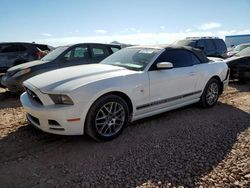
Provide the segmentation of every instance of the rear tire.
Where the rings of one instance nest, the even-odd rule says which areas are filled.
[[[85,132],[96,141],[108,141],[113,139],[120,135],[124,128],[127,124],[128,123],[129,111],[128,105],[124,99],[118,96],[114,95],[105,95],[97,100],[91,107],[87,115],[87,117],[85,123]]]
[[[200,101],[200,105],[204,108],[210,108],[214,106],[217,102],[219,97],[220,91],[220,85],[218,80],[214,78],[210,79],[206,85],[206,86],[202,94]]]

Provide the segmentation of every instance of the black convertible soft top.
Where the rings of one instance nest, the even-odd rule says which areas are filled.
[[[195,48],[187,46],[180,46],[174,45],[170,45],[165,47],[166,50],[177,49],[184,49],[192,52],[193,53],[199,58],[202,63],[206,63],[210,61],[206,56],[202,50]]]
[[[178,49],[182,49],[190,51],[195,55],[196,55],[199,60],[200,58],[201,63],[206,63],[210,61],[206,56],[203,51],[202,51],[199,49],[187,46],[170,45],[149,45],[147,46],[137,46],[127,47],[130,48],[146,48],[163,49],[169,50]]]

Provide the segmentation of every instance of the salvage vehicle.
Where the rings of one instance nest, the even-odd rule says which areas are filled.
[[[237,53],[233,56],[232,57],[225,60],[227,63],[230,69],[230,78],[233,79],[238,79],[242,81],[245,81],[250,79],[250,47],[248,47],[244,49]]]
[[[98,141],[107,141],[113,139],[119,135],[127,124],[127,123],[194,103],[199,102],[202,107],[211,107],[215,105],[219,96],[228,84],[229,70],[227,65],[224,61],[215,62],[208,59],[201,50],[189,47],[167,46],[136,46],[123,49],[115,53],[104,60],[99,64],[94,64],[82,66],[78,66],[51,71],[34,77],[24,82],[26,90],[21,96],[21,101],[27,113],[27,118],[31,124],[45,132],[64,135],[80,135],[86,133],[94,139]]]
[[[79,65],[94,63],[98,63],[102,60],[108,56],[121,48],[119,45],[100,44],[90,43],[84,43],[80,44],[77,44],[69,46],[62,46],[57,48],[41,59],[39,60],[12,67],[7,71],[6,75],[2,77],[1,84],[7,87],[9,91],[13,93],[23,91],[22,83],[29,78],[42,73],[56,69],[72,66]]]
[[[22,64],[31,61],[40,59],[44,56],[50,51],[54,49],[53,47],[43,44],[30,43],[18,42],[12,42],[8,43],[0,43],[0,73],[4,73],[10,68],[14,66]]]
[[[225,43],[224,40],[221,39],[217,37],[187,37],[187,38],[183,40],[179,40],[174,43],[175,45],[188,46],[201,49],[208,57],[214,57],[223,58],[227,58],[227,48]]]
[[[237,46],[232,49],[232,50],[227,53],[228,57],[232,57],[233,56],[242,50],[248,47],[250,47],[250,43],[245,43],[243,44],[237,45]]]

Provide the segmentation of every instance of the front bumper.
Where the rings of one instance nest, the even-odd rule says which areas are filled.
[[[20,97],[22,105],[27,113],[27,118],[30,123],[39,129],[45,132],[62,135],[81,135],[84,133],[84,129],[85,113],[83,113],[84,106],[81,104],[69,106],[67,105],[57,105],[53,104],[49,105],[43,105],[34,101],[25,91]],[[69,121],[69,119],[80,119],[77,121]]]
[[[229,84],[230,70],[231,69],[228,69],[226,77],[224,81],[223,82],[223,91],[227,88]]]
[[[19,92],[24,90],[23,86],[22,85],[22,81],[16,80],[15,78],[7,76],[8,75],[4,75],[3,77],[2,75],[1,84],[2,85],[8,88],[9,91],[14,92]]]

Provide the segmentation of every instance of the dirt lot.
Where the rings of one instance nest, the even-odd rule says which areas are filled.
[[[242,85],[235,82],[231,84],[227,91],[222,95],[217,106],[210,109],[200,109],[197,105],[193,105],[136,122],[129,126],[120,137],[110,142],[102,143],[97,143],[85,136],[57,136],[44,133],[34,128],[26,122],[24,112],[17,97],[12,96],[0,89],[0,187],[26,187],[135,187],[212,187],[250,187],[250,83]]]

